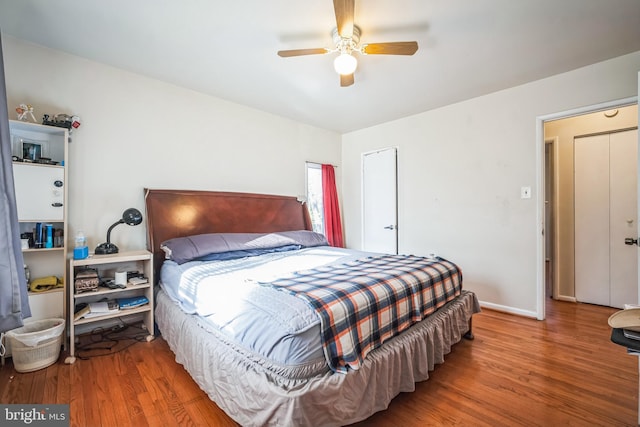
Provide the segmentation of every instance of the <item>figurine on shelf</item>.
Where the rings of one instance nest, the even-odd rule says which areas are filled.
[[[33,113],[33,108],[31,105],[27,104],[21,104],[16,108],[16,112],[18,115],[18,120],[24,121],[28,121],[29,116],[32,119],[34,123],[36,121],[35,117]]]
[[[44,125],[60,127],[68,129],[70,134],[81,125],[80,121],[80,117],[76,115],[71,116],[71,115],[60,113],[51,118],[49,114],[44,114],[42,124]],[[69,138],[69,142],[71,142],[71,138]]]

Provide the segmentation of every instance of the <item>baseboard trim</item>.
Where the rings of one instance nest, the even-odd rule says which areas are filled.
[[[522,316],[524,317],[537,318],[537,314],[535,311],[531,311],[523,310],[508,306],[501,305],[483,301],[479,301],[481,308],[485,308],[493,310],[507,313]]]
[[[559,296],[552,297],[556,300],[561,301],[572,302],[576,303],[577,301],[576,297],[568,296],[559,295]]]

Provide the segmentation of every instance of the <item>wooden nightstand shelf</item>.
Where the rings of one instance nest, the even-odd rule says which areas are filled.
[[[90,255],[87,259],[78,260],[70,259],[69,304],[69,333],[70,337],[69,356],[65,359],[65,363],[70,364],[75,363],[75,338],[82,326],[100,322],[106,323],[111,319],[117,319],[126,323],[127,319],[135,320],[135,316],[142,316],[144,328],[148,331],[147,341],[151,341],[154,336],[153,289],[153,280],[152,254],[145,250],[141,250],[107,255]],[[74,285],[77,271],[86,267],[98,269],[100,277],[114,277],[116,271],[137,271],[143,274],[148,279],[147,283],[136,285],[128,283],[125,288],[112,289],[100,287],[95,291],[76,293]],[[120,310],[93,317],[75,319],[74,312],[77,305],[83,303],[91,303],[106,299],[111,300],[137,296],[145,296],[149,303],[135,308]],[[92,328],[88,326],[84,328]]]

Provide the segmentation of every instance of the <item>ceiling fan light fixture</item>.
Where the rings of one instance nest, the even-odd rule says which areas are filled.
[[[358,65],[358,60],[354,57],[353,52],[365,55],[413,55],[418,49],[418,43],[414,41],[409,41],[374,43],[367,43],[361,46],[360,41],[361,30],[354,22],[355,0],[333,0],[336,20],[336,26],[332,32],[334,48],[291,49],[277,51],[280,57],[289,57],[320,54],[339,53],[334,60],[334,68],[340,76],[340,87],[347,87],[354,84],[354,74]]]
[[[354,73],[357,67],[357,59],[349,53],[345,52],[336,57],[334,61],[334,67],[336,72],[341,75],[349,75]]]

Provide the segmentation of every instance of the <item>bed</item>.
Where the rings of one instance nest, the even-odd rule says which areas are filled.
[[[342,339],[349,333],[334,332],[333,341],[327,339],[328,321],[335,313],[315,313],[311,297],[295,293],[302,287],[312,295],[326,288],[317,284],[336,271],[365,281],[391,271],[390,262],[399,263],[398,269],[403,269],[408,257],[391,258],[384,254],[371,254],[329,247],[313,232],[307,208],[294,197],[241,193],[145,189],[149,250],[154,254],[154,269],[157,277],[155,318],[159,330],[180,363],[212,400],[232,418],[243,426],[332,426],[356,423],[385,408],[398,393],[414,391],[416,382],[427,380],[436,363],[443,363],[452,346],[463,338],[472,339],[471,316],[480,311],[476,295],[462,288],[462,275],[454,264],[446,260],[411,259],[423,271],[436,271],[442,282],[442,291],[429,291],[440,298],[429,309],[425,319],[406,324],[395,320],[395,307],[389,323],[404,325],[398,335],[375,333],[374,345],[365,346]],[[251,242],[252,251],[256,241],[267,243],[252,257],[235,256]],[[260,270],[271,263],[281,264],[292,274]],[[220,246],[220,239],[230,247],[202,260],[202,254]],[[365,275],[355,272],[363,266],[376,269]],[[231,292],[241,294],[241,302],[231,303]],[[392,296],[393,302],[415,299]],[[408,276],[419,276],[412,269]]]

